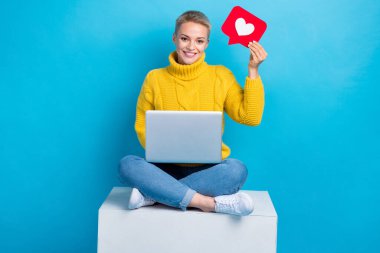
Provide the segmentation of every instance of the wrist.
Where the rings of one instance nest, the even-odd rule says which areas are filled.
[[[256,68],[252,68],[254,69],[249,68],[248,71],[248,76],[250,79],[254,79],[258,77],[259,76],[258,71],[258,69]]]

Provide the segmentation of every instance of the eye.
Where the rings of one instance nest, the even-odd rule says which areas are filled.
[[[197,42],[198,44],[202,44],[206,41],[202,40],[198,40]]]
[[[181,37],[182,42],[183,41],[187,41],[187,38],[185,37]]]

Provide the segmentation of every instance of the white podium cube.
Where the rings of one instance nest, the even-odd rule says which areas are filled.
[[[239,216],[210,212],[205,212],[192,208],[185,211],[160,204],[142,207],[134,210],[128,210],[127,205],[131,191],[129,187],[114,187],[105,201],[99,209],[98,238],[98,253],[149,253],[153,252],[174,253],[214,252],[225,253],[247,252],[254,253],[275,253],[277,241],[277,215],[269,195],[266,191],[244,191],[252,197],[254,204],[254,212],[247,216]]]

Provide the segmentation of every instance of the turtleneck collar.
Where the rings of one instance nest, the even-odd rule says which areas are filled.
[[[189,80],[194,79],[197,77],[206,70],[208,64],[204,61],[205,57],[205,52],[203,52],[201,57],[195,62],[191,64],[187,65],[183,64],[180,64],[177,62],[178,56],[176,51],[174,51],[168,56],[170,65],[167,68],[168,72],[172,75],[180,79],[185,80]]]

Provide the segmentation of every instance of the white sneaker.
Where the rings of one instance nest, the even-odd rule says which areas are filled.
[[[128,205],[128,209],[135,209],[139,208],[143,206],[154,205],[152,204],[156,203],[155,201],[149,198],[144,197],[137,188],[133,188],[131,192],[131,193]]]
[[[224,195],[218,196],[214,198],[216,203],[215,206],[215,212],[219,213],[223,213],[236,215],[241,216],[249,215],[253,210],[253,202],[250,196],[247,194],[243,192],[237,192],[237,193],[229,195]]]

